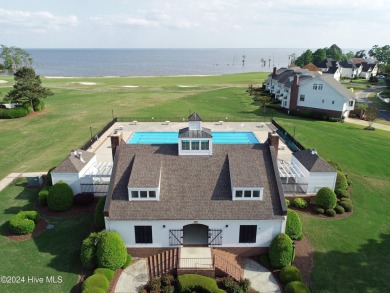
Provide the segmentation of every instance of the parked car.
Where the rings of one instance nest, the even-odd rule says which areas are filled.
[[[385,79],[385,76],[383,75],[378,75],[378,77],[377,75],[378,79]]]

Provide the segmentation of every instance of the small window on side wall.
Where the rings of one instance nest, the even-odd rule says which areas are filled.
[[[239,238],[239,243],[256,243],[257,229],[257,225],[240,225]]]
[[[152,226],[134,226],[135,232],[135,243],[142,244],[153,243],[152,238]]]
[[[243,192],[242,190],[237,190],[236,193],[236,197],[241,198],[242,198]]]
[[[131,191],[131,194],[132,198],[138,198],[139,196],[138,191]]]
[[[253,198],[259,198],[260,196],[260,191],[258,190],[254,190],[253,193]]]

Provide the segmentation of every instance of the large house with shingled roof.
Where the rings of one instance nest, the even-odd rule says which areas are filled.
[[[200,246],[217,247],[245,255],[255,255],[269,246],[275,236],[285,231],[287,210],[274,148],[268,141],[261,144],[213,144],[212,130],[202,127],[202,120],[196,112],[188,118],[189,126],[179,130],[178,144],[157,144],[149,145],[127,144],[122,140],[120,131],[111,136],[114,153],[114,162],[109,190],[104,210],[106,229],[118,231],[133,255],[146,255],[151,252],[183,246]]]

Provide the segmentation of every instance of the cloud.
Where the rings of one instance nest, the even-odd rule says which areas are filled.
[[[60,30],[69,26],[78,26],[78,19],[75,15],[63,16],[57,16],[47,11],[42,11],[34,12],[15,10],[6,10],[0,8],[0,23],[3,28],[14,28],[18,29],[22,28],[27,30],[31,32],[39,33],[43,33],[54,30]]]

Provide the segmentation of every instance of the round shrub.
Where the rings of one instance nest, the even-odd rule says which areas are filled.
[[[327,209],[325,212],[326,215],[330,217],[334,217],[336,215],[336,211],[333,209]]]
[[[47,206],[47,198],[49,193],[50,187],[47,186],[41,189],[41,190],[38,194],[38,202],[40,206]]]
[[[97,261],[96,260],[96,245],[98,238],[98,234],[96,233],[92,233],[85,239],[84,239],[82,243],[80,257],[83,267],[90,270],[94,269],[96,266]]]
[[[123,240],[119,234],[115,231],[103,231],[99,233],[99,237],[96,252],[97,259],[97,263],[98,267],[109,268],[113,270],[120,268],[125,264],[127,257],[127,251],[126,246]]]
[[[348,190],[344,189],[339,189],[335,190],[335,192],[338,198],[350,198],[350,196]]]
[[[9,227],[12,232],[12,233],[20,235],[32,233],[33,232],[35,228],[35,223],[39,222],[40,217],[39,213],[35,211],[22,211],[12,217],[11,218],[9,222]]]
[[[316,205],[325,209],[325,210],[329,209],[333,209],[336,205],[337,201],[336,194],[330,188],[326,187],[322,187],[317,193],[315,197],[315,201]]]
[[[335,186],[335,190],[345,190],[349,187],[348,186],[347,180],[344,174],[340,171],[338,171],[337,174],[336,182]]]
[[[307,206],[308,205],[306,200],[302,198],[294,198],[292,202],[292,205],[296,207],[301,209],[305,209]]]
[[[82,290],[82,293],[106,293],[107,291],[97,287],[88,287],[90,286],[86,287],[86,288]]]
[[[310,293],[310,290],[305,283],[298,281],[293,281],[289,283],[285,286],[285,293]]]
[[[341,200],[339,204],[344,208],[345,212],[351,212],[353,208],[353,205],[351,201],[346,199],[342,199],[344,200]]]
[[[345,209],[340,205],[338,203],[334,209],[337,214],[343,214],[345,211]]]
[[[73,198],[73,204],[79,206],[83,206],[90,205],[94,200],[94,194],[92,193],[77,193]]]
[[[106,197],[105,196],[101,198],[100,198],[95,208],[94,215],[94,222],[96,227],[101,229],[105,227],[104,216],[104,214],[103,214]]]
[[[192,291],[186,291],[189,290],[194,290],[194,291],[199,293],[204,292],[214,292],[219,289],[218,288],[216,281],[213,279],[208,277],[195,274],[184,274],[177,277],[178,285],[179,289],[180,287],[180,292],[194,292]]]
[[[107,279],[109,281],[111,281],[113,279],[115,272],[113,270],[106,268],[98,268],[94,270],[93,274],[100,274],[104,275]]]
[[[323,208],[319,207],[315,206],[317,207],[314,207],[314,212],[318,214],[324,214],[325,210]]]
[[[290,207],[291,203],[290,204],[290,200],[286,199],[285,200],[286,207]]]
[[[297,268],[294,266],[287,266],[282,269],[279,274],[279,277],[283,284],[285,284],[289,283],[293,281],[298,281],[303,282],[303,279],[301,273],[298,268]]]
[[[132,261],[132,257],[131,254],[127,254],[127,256],[126,261],[122,268],[124,269],[128,267],[130,264],[131,266]]]
[[[287,212],[287,217],[286,228],[285,233],[292,239],[298,239],[302,234],[302,224],[299,215],[294,211],[289,209]]]
[[[277,268],[285,267],[286,266],[291,264],[293,259],[293,243],[291,239],[290,239],[288,235],[281,233],[278,235],[273,239],[269,248],[269,255],[272,267]]]
[[[51,210],[56,211],[63,211],[68,210],[72,206],[73,200],[73,192],[70,186],[66,183],[62,181],[59,181],[51,187],[47,199],[48,208]]]
[[[85,280],[82,284],[82,290],[84,291],[86,288],[91,287],[100,288],[106,291],[108,290],[109,286],[109,282],[107,278],[102,274],[93,274]]]

